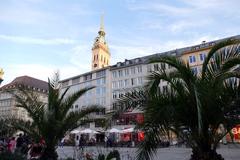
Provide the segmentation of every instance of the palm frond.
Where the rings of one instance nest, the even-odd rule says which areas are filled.
[[[240,40],[236,39],[228,39],[228,40],[217,43],[219,44],[214,45],[212,49],[209,52],[203,63],[202,70],[202,78],[204,79],[206,75],[208,65],[211,63],[211,60],[218,50],[230,45],[232,45],[240,43]]]

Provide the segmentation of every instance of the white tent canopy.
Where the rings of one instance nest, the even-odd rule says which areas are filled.
[[[118,129],[114,128],[111,129],[106,131],[106,132],[111,133],[122,133],[122,131]]]
[[[80,131],[76,129],[70,132],[70,133],[74,134],[78,134]]]
[[[129,129],[124,129],[120,132],[125,133],[129,133],[134,132],[134,128],[127,128]]]
[[[97,132],[91,129],[85,129],[79,132],[80,133],[92,134],[96,134],[100,132]]]

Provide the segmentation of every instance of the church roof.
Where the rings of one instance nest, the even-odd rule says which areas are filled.
[[[19,85],[21,85],[35,89],[42,92],[47,92],[48,90],[48,83],[45,81],[40,80],[29,76],[19,76],[21,77],[16,77],[13,81],[7,84],[0,88],[0,90],[6,89],[15,88]]]

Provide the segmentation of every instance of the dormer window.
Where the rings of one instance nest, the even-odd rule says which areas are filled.
[[[121,62],[118,62],[117,65],[117,67],[120,67],[121,66]]]

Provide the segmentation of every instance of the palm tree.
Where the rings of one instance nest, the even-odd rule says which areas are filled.
[[[80,111],[74,112],[70,110],[75,101],[88,91],[95,87],[89,87],[79,90],[72,94],[67,94],[69,88],[68,88],[60,94],[58,79],[58,74],[51,82],[49,79],[48,87],[49,85],[48,99],[48,103],[46,104],[40,101],[39,100],[38,95],[34,94],[30,91],[24,88],[19,88],[19,94],[14,94],[17,102],[16,106],[23,108],[27,111],[29,116],[32,120],[30,121],[18,120],[13,123],[14,127],[25,132],[36,140],[41,138],[45,140],[46,146],[43,154],[42,159],[47,160],[56,160],[58,156],[57,155],[56,148],[57,144],[65,134],[68,131],[70,131],[93,120],[88,116],[92,113],[102,111],[104,109],[96,105],[90,106]]]
[[[218,160],[223,159],[216,151],[217,144],[235,125],[240,123],[240,109],[239,105],[240,85],[240,74],[237,67],[240,63],[240,51],[239,40],[229,39],[215,45],[209,52],[202,66],[202,71],[198,74],[194,73],[188,63],[185,63],[179,58],[171,56],[162,56],[152,59],[150,63],[162,63],[167,64],[173,68],[169,71],[160,69],[152,72],[148,77],[148,82],[146,86],[133,92],[135,94],[128,94],[118,102],[126,107],[136,107],[144,111],[144,124],[140,127],[145,133],[145,139],[140,145],[138,152],[138,159],[150,159],[154,154],[159,143],[162,139],[162,135],[168,135],[169,131],[175,132],[180,137],[187,139],[192,150],[191,160]],[[218,129],[220,124],[224,125],[226,132],[220,133]],[[167,88],[164,90],[158,88],[162,82],[167,83]]]
[[[9,137],[15,133],[17,131],[13,128],[12,128],[10,124],[11,124],[11,118],[4,119],[0,118],[0,137]]]

